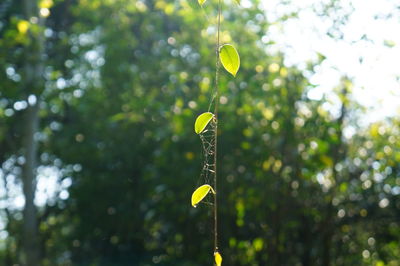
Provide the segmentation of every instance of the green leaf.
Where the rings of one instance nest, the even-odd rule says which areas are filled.
[[[215,262],[217,266],[221,266],[222,264],[222,257],[218,251],[214,253],[215,261]]]
[[[207,0],[198,0],[198,3],[202,6],[206,1]]]
[[[231,74],[235,77],[238,70],[239,70],[240,64],[240,60],[239,55],[237,51],[233,46],[229,44],[224,44],[226,45],[221,46],[219,50],[219,54],[220,60],[225,69]]]
[[[197,204],[211,191],[214,195],[215,193],[215,192],[211,186],[207,184],[205,184],[196,189],[193,193],[191,199],[191,203],[193,207],[197,207]]]
[[[196,133],[198,134],[202,133],[208,124],[214,116],[214,114],[210,112],[205,112],[197,117],[194,128]]]

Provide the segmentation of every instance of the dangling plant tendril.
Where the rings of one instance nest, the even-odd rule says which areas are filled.
[[[218,226],[217,177],[217,157],[218,123],[219,84],[219,75],[221,62],[226,70],[235,77],[240,66],[240,59],[237,51],[231,44],[225,44],[221,46],[220,41],[221,7],[221,0],[218,0],[217,34],[216,47],[216,64],[215,85],[211,97],[208,112],[202,114],[196,119],[195,126],[195,131],[199,136],[201,140],[203,151],[203,163],[199,181],[205,183],[196,189],[192,195],[192,204],[194,208],[211,192],[213,193],[214,199],[213,203],[205,200],[204,203],[207,203],[213,206],[214,230],[214,253],[215,265],[220,266],[222,263],[222,258],[218,248]],[[207,0],[198,0],[201,7]],[[211,105],[214,104],[214,114],[210,113]]]
[[[208,124],[208,129],[200,134],[199,135],[202,145],[203,160],[203,164],[200,176],[200,180],[201,180],[207,184],[209,184],[212,182],[215,171],[214,170],[214,162],[215,144],[216,126],[216,122],[213,117],[213,120]]]

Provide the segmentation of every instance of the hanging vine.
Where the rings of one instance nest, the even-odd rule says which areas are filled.
[[[215,83],[211,98],[208,112],[203,113],[197,117],[194,127],[196,135],[198,134],[202,143],[203,151],[203,165],[200,176],[205,183],[198,187],[193,193],[191,199],[192,206],[196,207],[210,192],[213,196],[213,203],[211,204],[213,209],[214,231],[214,254],[215,264],[218,266],[222,265],[222,257],[219,251],[218,244],[218,217],[217,184],[218,177],[217,173],[218,135],[218,114],[219,92],[219,80],[220,64],[235,78],[240,66],[240,58],[236,49],[230,44],[225,44],[221,45],[220,40],[221,15],[222,9],[221,0],[218,0],[217,30],[216,43],[216,64]],[[207,0],[198,0],[201,7]],[[212,104],[214,104],[214,113],[210,112]]]

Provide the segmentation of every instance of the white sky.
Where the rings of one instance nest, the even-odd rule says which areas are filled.
[[[326,60],[316,68],[316,74],[310,77],[310,81],[317,86],[309,95],[310,98],[320,99],[323,94],[329,95],[330,91],[339,84],[340,78],[344,76],[350,77],[354,82],[353,97],[356,101],[370,109],[366,116],[368,121],[376,121],[388,115],[400,115],[400,83],[396,78],[400,77],[400,9],[396,7],[395,1],[387,0],[360,0],[342,1],[343,12],[337,9],[328,16],[337,17],[346,13],[350,14],[348,22],[341,29],[343,40],[336,40],[325,34],[332,24],[332,18],[318,17],[312,7],[320,10],[321,3],[329,1],[308,0],[294,1],[289,7],[281,5],[279,0],[265,0],[263,4],[269,21],[278,21],[280,16],[293,11],[299,11],[299,19],[290,19],[283,24],[277,23],[272,26],[267,34],[270,39],[276,41],[276,45],[269,48],[269,52],[282,51],[286,54],[285,65],[295,65],[301,68],[305,66],[306,62],[317,58],[317,52],[325,56]],[[395,46],[388,47],[385,42]],[[393,17],[386,18],[389,13]]]

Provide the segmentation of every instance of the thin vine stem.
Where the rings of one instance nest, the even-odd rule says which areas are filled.
[[[218,196],[217,187],[217,150],[218,128],[218,114],[219,92],[219,77],[220,63],[219,58],[220,36],[221,10],[221,0],[218,0],[218,15],[217,30],[216,53],[216,65],[215,88],[215,96],[214,101],[215,99],[214,112],[215,117],[214,154],[214,188],[215,192],[214,199],[214,252],[218,252],[218,209],[217,194]]]

